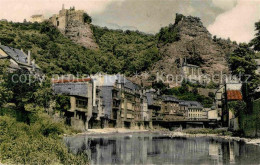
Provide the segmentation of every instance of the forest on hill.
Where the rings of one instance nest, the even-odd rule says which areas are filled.
[[[122,73],[129,75],[145,70],[151,66],[154,63],[160,59],[157,46],[156,37],[152,35],[142,34],[144,33],[130,31],[110,30],[106,28],[103,28],[92,25],[93,32],[97,42],[100,46],[100,50],[90,50],[78,45],[74,43],[63,35],[53,26],[49,22],[39,23],[15,23],[2,21],[0,24],[0,40],[2,45],[4,45],[24,50],[24,53],[31,49],[33,59],[35,59],[37,64],[41,67],[43,72],[48,75],[55,74],[88,74],[100,72],[110,73],[108,74],[117,73]]]

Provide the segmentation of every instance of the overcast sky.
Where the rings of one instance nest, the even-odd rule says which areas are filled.
[[[14,21],[22,21],[26,18],[28,20],[32,14],[42,14],[48,18],[53,14],[57,13],[61,8],[63,3],[67,9],[71,6],[75,6],[78,9],[82,9],[89,13],[93,19],[93,24],[116,29],[124,29],[137,30],[149,33],[157,33],[161,27],[166,26],[170,23],[174,23],[175,13],[180,13],[187,15],[198,16],[213,35],[217,35],[218,37],[227,38],[240,42],[249,42],[254,36],[254,23],[260,20],[260,0],[0,0],[0,19],[6,19]]]

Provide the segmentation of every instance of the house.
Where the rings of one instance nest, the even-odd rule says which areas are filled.
[[[53,88],[55,93],[69,96],[70,100],[70,108],[65,113],[68,123],[76,129],[83,130],[94,128],[108,128],[106,127],[117,128],[153,128],[153,122],[158,125],[167,121],[196,120],[207,119],[207,114],[200,103],[195,101],[187,101],[179,100],[173,96],[165,95],[161,96],[154,89],[144,90],[139,86],[132,82],[122,75],[118,74],[117,75],[97,74],[96,75],[92,75],[87,78],[76,79],[72,77],[63,78],[61,79],[53,80]]]
[[[84,130],[91,128],[121,127],[132,128],[138,127],[139,128],[148,127],[151,123],[150,124],[151,119],[150,114],[148,108],[148,101],[146,97],[142,92],[139,86],[133,83],[121,75],[96,74],[84,79],[70,79],[72,78],[57,80],[53,80],[53,86],[55,94],[62,94],[66,95],[70,97],[70,109],[66,111],[65,115],[69,119],[69,123],[77,129]]]
[[[207,119],[207,114],[204,110],[202,105],[199,102],[195,101],[180,101],[180,107],[181,111],[184,111],[185,117],[186,119],[191,120],[196,120]]]
[[[9,68],[10,72],[12,72],[19,69],[24,69],[30,72],[31,73],[39,72],[40,71],[40,67],[36,64],[35,65],[35,60],[32,60],[31,57],[31,53],[32,52],[28,51],[28,54],[24,53],[22,50],[6,46],[2,45],[0,45],[0,59],[8,59],[10,62]]]
[[[222,123],[224,127],[228,127],[230,124],[230,120],[234,119],[235,117],[234,111],[233,111],[231,107],[229,107],[229,103],[232,102],[238,101],[242,101],[243,99],[241,91],[241,86],[238,86],[237,85],[235,89],[233,85],[232,88],[228,88],[228,84],[226,84],[226,87],[224,91],[223,90],[222,99],[222,109],[221,111]]]
[[[118,78],[116,75],[104,75],[99,74],[95,75],[90,76],[93,81],[93,105],[94,109],[95,117],[91,123],[100,123],[102,128],[110,127],[114,127],[120,123],[118,123],[119,117],[119,111],[121,102],[119,85],[117,84]]]
[[[180,108],[179,104],[180,100],[179,101],[176,97],[165,95],[161,97],[162,99],[162,110],[164,113],[164,120],[169,121],[178,120],[182,120],[184,119],[184,115],[183,111],[180,110]]]
[[[159,120],[163,120],[164,118],[164,113],[162,111],[162,99],[159,97],[158,96],[155,90],[154,89],[150,89],[150,90],[145,91],[145,94],[147,98],[148,108],[148,112],[149,110],[152,115],[152,118],[151,116],[152,121]]]
[[[197,75],[197,77],[200,73],[200,67],[199,66],[186,63],[185,62],[182,66],[182,69],[185,76],[189,77],[190,76]]]
[[[188,81],[196,83],[197,82],[203,82],[202,72],[200,67],[196,65],[190,64],[187,63],[186,58],[185,59],[183,63],[181,58],[181,71],[185,79],[189,80]]]
[[[38,22],[39,23],[44,22],[45,19],[43,15],[37,14],[39,15],[32,15],[30,18],[30,22],[35,23],[33,22]]]
[[[226,82],[222,84],[221,83],[215,94],[215,108],[217,109],[219,117],[221,117],[223,126],[227,126],[228,120],[227,121],[227,116],[229,116],[232,114],[228,115],[227,112],[226,108],[228,103],[229,102],[233,100],[234,101],[238,100],[242,100],[242,96],[241,92],[242,84],[239,79],[235,76],[230,76],[232,77],[225,77],[222,81]]]
[[[94,80],[95,86],[98,90],[99,96],[95,97],[96,100],[100,100],[96,102],[102,102],[101,106],[97,106],[98,111],[102,111],[103,116],[99,116],[104,119],[105,119],[106,123],[104,127],[125,127],[129,128],[134,127],[138,127],[148,125],[150,118],[149,113],[147,107],[147,98],[143,95],[140,87],[127,79],[122,75],[118,74],[118,75],[95,74],[90,77]]]
[[[70,97],[70,107],[71,108],[66,111],[65,110],[65,115],[67,118],[67,123],[73,127],[78,130],[84,131],[88,129],[89,127],[89,122],[93,115],[93,105],[92,96],[93,98],[92,92],[93,84],[91,79],[90,78],[86,78],[84,79],[62,79],[54,80],[52,81],[53,85],[53,89],[55,94],[61,94],[66,95]]]
[[[218,121],[222,119],[219,117],[219,111],[217,109],[207,108],[208,109],[204,109],[207,113],[207,119],[212,120],[217,120]]]

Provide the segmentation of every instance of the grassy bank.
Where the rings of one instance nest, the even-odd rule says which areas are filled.
[[[201,128],[199,129],[187,129],[183,131],[184,133],[193,134],[211,134],[226,135],[230,135],[231,137],[232,133],[224,129],[213,129],[205,128]]]
[[[15,117],[10,115],[6,115],[0,116],[0,159],[1,163],[14,164],[86,164],[88,160],[86,155],[83,154],[79,155],[74,155],[69,152],[62,140],[63,133],[70,134],[75,132],[68,127],[61,123],[57,123],[53,122],[51,118],[46,114],[37,114],[36,116],[37,120],[29,125],[23,122],[17,121]]]

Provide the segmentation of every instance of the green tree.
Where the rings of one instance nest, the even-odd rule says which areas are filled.
[[[255,38],[250,41],[250,46],[253,46],[253,49],[256,51],[260,51],[260,21],[258,22],[256,22],[255,25],[255,32],[256,30]]]
[[[236,117],[240,114],[239,113],[245,112],[246,110],[246,103],[243,101],[231,101],[233,102],[228,102],[228,106],[230,110],[231,109]]]
[[[259,77],[260,76],[256,75],[255,70],[257,69],[256,64],[255,60],[254,62],[255,56],[254,50],[250,49],[249,45],[245,44],[240,44],[238,48],[231,54],[229,61],[231,70],[232,70],[232,74],[238,76],[236,77],[240,77],[242,81],[248,83],[248,92],[250,93],[252,92],[258,87],[259,83]]]
[[[84,12],[83,17],[85,23],[89,23],[89,25],[92,21],[92,19],[86,12],[85,14]]]
[[[7,75],[8,69],[9,63],[10,65],[9,61],[5,60],[0,60],[0,106],[1,108],[3,104],[7,103],[10,98],[12,97],[13,93],[12,91],[7,88],[6,87],[5,79]]]

